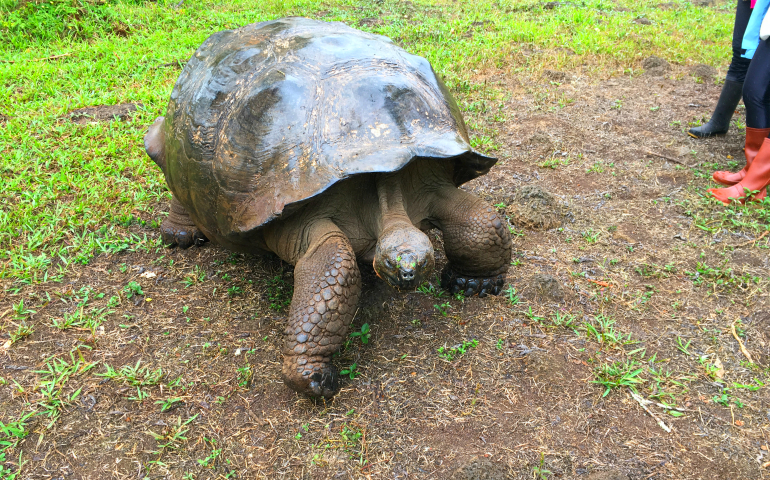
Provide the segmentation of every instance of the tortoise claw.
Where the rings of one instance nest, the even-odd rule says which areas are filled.
[[[462,275],[455,272],[447,266],[442,272],[441,279],[441,287],[453,294],[462,293],[467,298],[476,294],[481,298],[491,295],[497,295],[501,292],[505,282],[505,273],[500,274],[487,277]]]
[[[194,245],[199,246],[208,240],[202,232],[193,225],[179,225],[165,220],[161,226],[161,236],[164,244],[170,247],[177,246],[182,249],[186,249]]]
[[[312,398],[321,398],[330,399],[340,390],[340,376],[336,367],[331,364],[326,364],[311,369],[306,369],[302,372],[294,370],[296,362],[291,359],[285,359],[283,377],[285,383],[291,388],[297,392],[308,396]]]
[[[163,243],[171,247],[178,246],[182,249],[186,249],[194,245],[198,246],[209,240],[193,222],[191,218],[185,209],[177,199],[173,197],[171,202],[169,214],[161,225],[161,235]]]

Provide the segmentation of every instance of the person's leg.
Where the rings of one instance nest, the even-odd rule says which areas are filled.
[[[748,71],[744,85],[743,94],[746,107],[746,126],[757,129],[763,129],[770,128],[770,39],[760,42]]]
[[[732,43],[733,55],[717,105],[711,118],[706,124],[690,129],[688,133],[693,137],[706,138],[727,133],[732,116],[740,100],[744,81],[750,60],[742,57],[743,51],[741,47],[742,41],[751,13],[750,0],[738,0],[735,19]]]
[[[770,133],[770,40],[760,41],[747,73],[744,89],[744,100],[746,104],[747,126],[756,130],[765,129]],[[766,133],[751,164],[747,170],[744,178],[737,184],[728,188],[718,189],[709,189],[710,193],[719,200],[728,204],[733,198],[744,202],[750,194],[755,199],[765,198],[766,188],[770,182],[770,139]]]

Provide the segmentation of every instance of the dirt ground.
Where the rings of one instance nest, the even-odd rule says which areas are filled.
[[[13,419],[44,399],[41,370],[54,357],[79,366],[55,385],[61,389],[58,421],[33,416],[16,454],[23,452],[22,478],[100,479],[105,478],[240,478],[665,479],[767,478],[769,402],[766,388],[731,390],[731,400],[717,402],[727,385],[767,382],[770,357],[767,237],[742,231],[711,233],[697,227],[691,211],[712,170],[742,156],[742,132],[734,126],[726,137],[698,141],[682,133],[689,121],[710,115],[721,86],[690,75],[684,67],[671,67],[664,76],[642,75],[591,81],[577,73],[547,72],[537,79],[489,74],[482,79],[498,94],[496,111],[474,117],[477,129],[494,129],[500,162],[488,174],[465,187],[505,209],[516,229],[514,261],[507,276],[517,294],[460,300],[418,292],[399,294],[364,270],[364,295],[353,326],[372,325],[368,344],[355,337],[336,361],[342,368],[355,363],[358,373],[330,403],[314,403],[290,391],[280,380],[281,346],[286,309],[276,310],[292,281],[291,268],[275,260],[235,255],[209,244],[191,249],[100,256],[62,281],[24,289],[28,303],[42,305],[28,319],[35,332],[0,352],[2,418]],[[625,386],[609,391],[593,381],[598,367],[634,359],[643,370],[640,396],[680,408],[670,412],[653,402],[646,412]],[[760,277],[756,282],[699,284],[689,274],[700,263],[730,267],[736,275]],[[111,311],[93,334],[86,328],[56,329],[51,322],[94,308]],[[139,363],[143,378],[161,368],[161,380],[140,382],[98,375]],[[630,340],[618,343],[589,333],[598,318],[615,320],[614,328]],[[478,343],[447,361],[437,350],[474,340]],[[730,329],[739,318],[743,343],[755,362],[749,365]],[[8,315],[18,296],[0,299],[0,314]],[[556,314],[574,316],[574,329],[558,325]],[[159,236],[149,225],[128,227],[134,233]],[[432,233],[439,251],[441,235]]]

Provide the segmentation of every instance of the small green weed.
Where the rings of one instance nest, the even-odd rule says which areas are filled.
[[[14,313],[14,317],[19,320],[23,318],[32,314],[36,313],[37,311],[26,308],[24,304],[24,299],[22,299],[17,303],[12,305],[12,309]]]
[[[448,301],[444,303],[440,304],[434,304],[434,308],[443,316],[448,316],[448,311],[451,307],[451,305]]]
[[[568,166],[570,163],[570,157],[565,157],[557,156],[554,152],[549,158],[539,165],[542,168],[547,168],[556,169],[561,166]]]
[[[595,369],[594,373],[595,379],[591,382],[603,385],[606,389],[602,396],[606,396],[612,389],[625,386],[635,390],[636,385],[642,384],[645,380],[638,376],[643,372],[643,368],[637,368],[638,362],[631,360],[626,361],[617,361],[612,364],[602,364]]]
[[[25,321],[23,321],[18,324],[16,330],[9,333],[10,339],[10,344],[12,345],[16,343],[20,340],[31,335],[34,331],[34,327],[30,325],[27,325]]]
[[[716,291],[718,289],[729,289],[735,287],[745,290],[751,284],[758,284],[760,277],[748,274],[736,275],[731,268],[725,268],[726,261],[719,267],[711,267],[703,262],[697,262],[696,271],[685,271],[685,275],[689,277],[695,286],[707,285],[710,290]]]
[[[677,336],[677,343],[676,348],[686,355],[689,356],[691,355],[689,351],[689,347],[692,341],[691,339],[684,343],[681,337]]]
[[[247,364],[237,369],[238,375],[237,379],[237,383],[239,387],[247,388],[250,386],[253,375],[253,370],[251,365],[247,363]]]
[[[15,449],[18,444],[30,433],[26,428],[26,421],[36,413],[34,412],[28,412],[15,421],[7,423],[0,422],[0,432],[2,432],[2,437],[0,437],[0,453],[4,452],[9,449]]]
[[[191,271],[187,273],[181,283],[185,285],[185,288],[188,288],[194,285],[204,282],[206,278],[206,274],[204,270],[200,267],[198,265],[194,265]]]
[[[360,331],[350,333],[350,338],[355,338],[357,337],[361,339],[362,344],[368,344],[371,336],[369,323],[364,323],[361,327]]]
[[[532,322],[534,322],[540,324],[544,324],[545,322],[545,317],[543,317],[536,315],[531,306],[529,306],[527,311],[521,312]]]
[[[348,375],[350,379],[355,379],[356,377],[357,376],[361,374],[361,372],[356,370],[358,367],[357,363],[354,363],[349,366],[345,368],[340,371],[340,374],[344,375]]]
[[[232,286],[228,288],[228,296],[232,297],[242,295],[243,291],[242,287],[238,286]]]
[[[283,271],[267,280],[265,283],[270,308],[279,312],[290,305],[294,287],[283,279]]]
[[[554,326],[567,328],[574,329],[575,327],[576,318],[575,315],[568,313],[564,313],[557,311],[551,315],[552,321]]]
[[[546,469],[544,465],[544,455],[542,452],[539,465],[533,467],[532,473],[534,479],[539,480],[548,480],[548,475],[552,474],[551,470]]]
[[[183,399],[176,397],[174,398],[168,398],[170,399],[156,401],[155,404],[161,405],[161,413],[165,412],[169,410],[178,406]]]
[[[195,420],[200,414],[197,414],[182,422],[181,416],[178,418],[176,424],[172,424],[164,428],[160,435],[148,430],[147,432],[157,440],[159,449],[167,449],[174,450],[180,447],[183,442],[188,439],[183,435],[190,429],[183,427],[185,427]],[[153,452],[157,454],[158,452]]]
[[[206,458],[202,459],[198,459],[197,461],[202,467],[206,467],[213,468],[217,458],[221,455],[222,449],[212,449],[211,453]]]
[[[97,364],[86,362],[80,358],[76,359],[73,352],[70,352],[70,363],[63,359],[56,358],[51,361],[47,361],[43,370],[33,371],[41,377],[37,387],[41,397],[37,403],[43,410],[43,414],[51,419],[48,428],[53,425],[65,407],[80,395],[81,388],[67,395],[62,392],[71,377],[85,373]]]
[[[19,458],[17,463],[18,467],[15,471],[5,465],[7,463],[5,451],[0,451],[0,479],[7,480],[15,480],[20,472],[23,465],[29,461],[22,461],[23,452],[19,452]]]
[[[597,161],[590,167],[586,170],[586,173],[594,173],[599,174],[604,173],[605,170],[603,165],[601,162]]]
[[[105,364],[106,372],[97,375],[116,381],[126,383],[132,386],[141,387],[155,385],[159,383],[163,375],[161,367],[153,371],[146,366],[141,366],[141,360],[138,360],[134,366],[128,365],[122,367],[118,370],[113,369],[109,364]]]
[[[344,450],[349,454],[351,459],[355,459],[360,466],[366,465],[364,446],[362,441],[363,433],[361,429],[354,425],[347,424],[343,424],[340,431],[340,436]]]
[[[600,231],[595,231],[591,228],[588,229],[582,233],[582,236],[587,243],[592,244],[596,243],[601,233]]]
[[[510,306],[514,306],[520,304],[520,299],[518,295],[515,287],[511,284],[509,284],[508,288],[502,292],[505,294],[505,297],[508,302]]]
[[[452,347],[444,347],[446,346],[439,347],[437,351],[440,357],[448,361],[453,361],[456,357],[460,355],[464,355],[470,348],[476,348],[478,345],[478,341],[475,339],[467,341],[463,341],[461,344],[457,344]]]
[[[86,314],[84,305],[81,305],[79,309],[72,313],[64,313],[62,318],[52,318],[52,323],[54,327],[62,330],[66,330],[72,328],[83,328],[88,329],[93,336],[97,329],[104,321],[106,317],[115,312],[104,308],[93,308]]]
[[[418,287],[417,291],[424,294],[429,295],[437,299],[447,296],[447,292],[444,291],[439,288],[435,287],[432,283],[426,282]],[[438,284],[438,280],[436,283]]]
[[[589,339],[592,339],[601,344],[614,348],[619,348],[625,345],[637,343],[631,340],[631,334],[623,334],[616,330],[615,325],[615,320],[604,315],[599,315],[590,323],[584,321],[583,326]]]
[[[135,281],[130,281],[125,287],[124,285],[123,291],[125,295],[129,299],[136,295],[144,296],[144,293],[140,284]]]

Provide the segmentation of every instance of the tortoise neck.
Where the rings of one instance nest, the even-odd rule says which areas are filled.
[[[407,228],[413,226],[407,212],[401,179],[399,173],[391,174],[383,174],[378,175],[375,181],[376,185],[380,211],[379,220],[379,235],[393,228]]]

